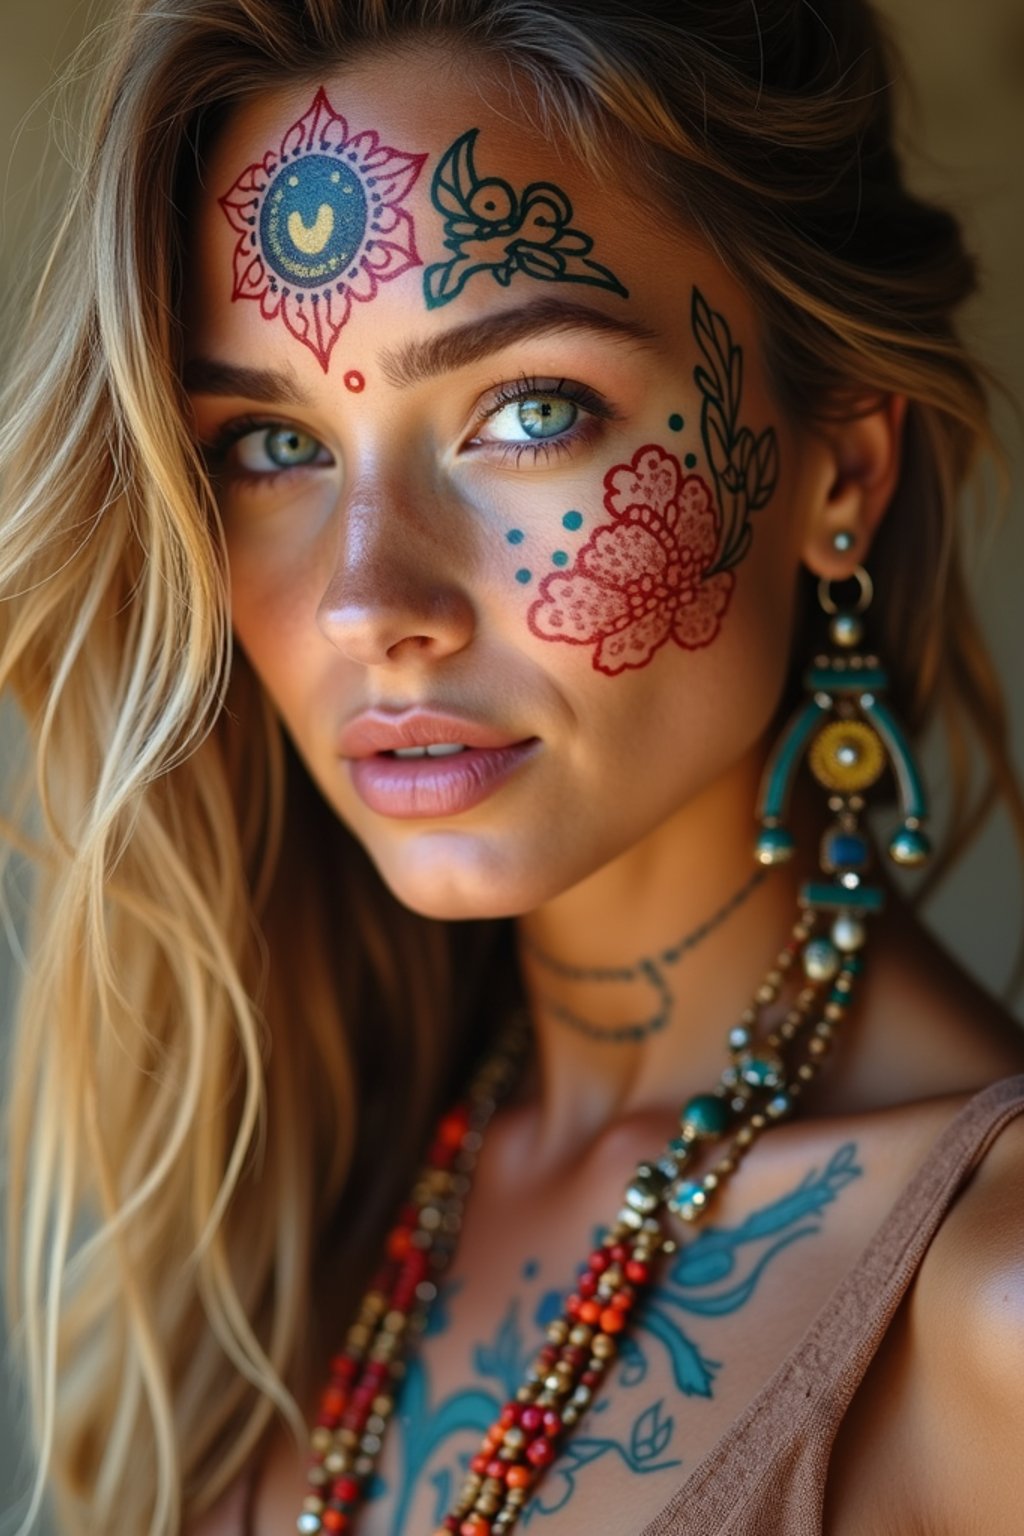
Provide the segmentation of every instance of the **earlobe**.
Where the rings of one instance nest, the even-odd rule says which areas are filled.
[[[846,576],[866,560],[876,531],[895,491],[900,475],[902,435],[907,403],[905,396],[891,394],[872,406],[841,420],[826,421],[815,430],[826,449],[826,473],[822,475],[820,493],[809,518],[802,554],[803,561],[814,574],[836,580]]]

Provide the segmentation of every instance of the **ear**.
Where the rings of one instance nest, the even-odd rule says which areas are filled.
[[[905,396],[891,395],[871,403],[847,417],[815,424],[814,433],[821,456],[821,472],[815,478],[817,486],[805,531],[802,558],[807,567],[818,576],[838,580],[848,576],[866,560],[872,541],[897,485],[901,464],[902,435],[907,403]],[[853,539],[848,550],[837,549],[833,540],[841,532]]]

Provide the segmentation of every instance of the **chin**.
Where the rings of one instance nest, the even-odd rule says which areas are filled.
[[[399,850],[389,849],[382,857],[370,844],[365,846],[380,876],[397,900],[414,912],[436,920],[478,920],[519,916],[538,907],[558,892],[548,869],[541,875],[541,859],[531,859],[525,847],[517,847],[514,858],[477,838],[446,831],[416,834]]]

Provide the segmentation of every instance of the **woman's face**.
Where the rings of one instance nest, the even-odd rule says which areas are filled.
[[[271,92],[236,113],[208,164],[194,229],[187,383],[218,491],[229,552],[234,632],[326,800],[363,843],[400,900],[437,918],[529,911],[626,853],[756,748],[782,688],[811,471],[767,390],[753,307],[716,257],[631,198],[624,182],[596,176],[524,115],[524,102],[478,65],[457,70],[432,55],[369,62],[308,86]]]

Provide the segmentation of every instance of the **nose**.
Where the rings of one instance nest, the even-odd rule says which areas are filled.
[[[432,508],[411,504],[405,496],[379,493],[354,495],[340,517],[334,566],[318,608],[317,621],[322,633],[350,660],[368,666],[408,661],[413,655],[436,662],[465,648],[474,635],[476,623],[475,607],[459,575],[459,539],[450,537],[443,517],[431,517]]]

